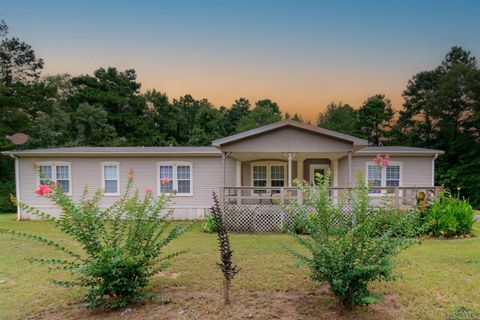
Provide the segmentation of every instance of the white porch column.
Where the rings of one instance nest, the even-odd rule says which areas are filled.
[[[297,178],[302,185],[303,185],[304,177],[304,171],[303,173],[304,165],[304,160],[302,159],[303,160],[298,159],[297,162]]]
[[[296,154],[294,153],[287,153],[286,155],[288,162],[288,187],[292,187],[292,161]]]
[[[236,185],[237,187],[241,187],[242,183],[242,175],[241,171],[242,167],[242,162],[240,160],[236,160]]]
[[[332,169],[333,173],[332,180],[332,186],[335,188],[339,187],[338,186],[338,159],[334,159],[336,160],[331,160],[332,162]],[[336,205],[338,202],[338,191],[336,188],[333,193],[333,201]]]
[[[236,160],[236,185],[237,187],[241,187],[242,185],[242,175],[241,171],[242,167],[242,161],[238,160]],[[237,200],[237,204],[241,204],[241,198],[242,192],[239,188],[237,191],[236,189]]]

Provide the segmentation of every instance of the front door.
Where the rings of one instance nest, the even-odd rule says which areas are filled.
[[[318,184],[318,183],[315,178],[317,174],[321,174],[322,176],[326,176],[325,175],[329,169],[329,165],[325,164],[314,164],[310,165],[310,182],[313,186],[313,184]]]

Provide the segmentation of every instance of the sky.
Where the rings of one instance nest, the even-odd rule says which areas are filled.
[[[240,97],[246,97],[252,102],[266,97],[279,104],[283,112],[302,114],[305,119],[313,121],[329,102],[340,101],[358,107],[371,95],[382,93],[391,99],[394,107],[399,110],[403,102],[402,93],[409,79],[419,71],[431,69],[438,65],[452,46],[462,46],[480,59],[480,0],[466,0],[302,1],[231,1],[106,1],[0,0],[0,15],[10,27],[10,36],[16,36],[32,45],[38,56],[45,60],[44,74],[90,74],[99,67],[114,66],[121,70],[134,68],[144,91],[154,89],[164,92],[172,99],[190,93],[197,99],[206,98],[217,106],[229,106]]]

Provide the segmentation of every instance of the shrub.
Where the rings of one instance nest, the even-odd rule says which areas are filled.
[[[291,233],[297,242],[307,249],[309,256],[289,248],[290,252],[308,266],[311,272],[311,278],[315,281],[326,282],[330,285],[329,289],[342,304],[347,307],[359,304],[369,304],[378,300],[379,296],[369,293],[368,284],[376,280],[393,280],[392,269],[394,265],[392,258],[401,250],[415,242],[397,234],[393,228],[387,227],[380,229],[376,228],[384,218],[382,210],[374,210],[370,207],[368,190],[363,183],[363,179],[359,177],[358,186],[353,190],[350,215],[343,216],[342,204],[335,205],[330,202],[328,188],[330,184],[328,175],[325,179],[319,176],[319,185],[309,189],[297,184],[304,194],[304,204],[296,203],[302,212],[312,211],[310,215],[306,215],[306,226],[309,236],[301,236]]]
[[[15,193],[15,185],[13,181],[9,181],[8,179],[1,179],[0,182],[0,214],[4,213],[8,213],[15,212],[16,208],[10,200],[10,195]]]
[[[216,223],[214,215],[210,213],[206,215],[203,224],[203,231],[209,233],[213,233],[218,231],[217,223]]]
[[[306,214],[303,212],[299,212],[295,210],[291,210],[291,218],[285,222],[284,227],[284,231],[289,232],[291,232],[297,234],[305,234],[308,232],[306,226],[307,221],[308,217],[308,213]]]
[[[425,219],[426,227],[432,236],[442,236],[449,237],[468,234],[471,233],[474,222],[474,212],[472,207],[467,200],[463,200],[446,191],[441,193],[439,198],[433,203]]]
[[[230,304],[229,291],[230,293],[231,282],[235,276],[240,270],[237,266],[233,265],[232,259],[233,253],[230,247],[230,243],[229,236],[223,221],[223,216],[222,212],[220,208],[220,203],[217,196],[213,191],[213,205],[211,209],[212,215],[214,218],[217,231],[218,240],[220,255],[220,263],[217,263],[220,268],[222,272],[224,277],[223,286],[223,304]]]
[[[53,265],[57,269],[68,270],[76,276],[76,280],[58,280],[54,282],[67,287],[77,286],[89,288],[84,300],[90,308],[103,305],[110,308],[123,307],[132,301],[142,299],[148,295],[143,290],[149,282],[149,278],[165,269],[169,264],[169,260],[182,252],[176,252],[166,255],[161,254],[164,246],[184,232],[187,228],[176,226],[171,229],[165,218],[169,213],[170,197],[163,194],[155,198],[149,188],[144,198],[140,198],[138,191],[131,192],[132,178],[129,179],[126,190],[121,198],[105,210],[99,207],[99,203],[102,198],[102,190],[98,190],[89,200],[86,188],[79,202],[75,203],[54,184],[40,186],[36,191],[37,195],[45,196],[54,202],[63,211],[58,219],[20,202],[20,207],[29,213],[54,222],[56,227],[79,243],[83,252],[79,253],[75,250],[66,248],[60,244],[42,237],[20,232],[3,230],[13,235],[40,242],[64,253],[66,257],[61,259],[37,258],[36,262]]]
[[[388,232],[392,233],[393,236],[411,238],[416,237],[424,233],[425,231],[423,220],[420,211],[416,209],[405,210],[382,207],[379,212],[377,221],[376,222],[376,227],[378,231],[378,235]]]

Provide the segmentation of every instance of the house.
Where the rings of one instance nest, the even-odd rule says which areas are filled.
[[[278,202],[295,197],[300,199],[301,195],[294,186],[294,179],[303,180],[305,184],[314,183],[315,173],[331,173],[332,197],[336,202],[344,191],[355,185],[357,173],[361,173],[374,188],[370,191],[373,199],[387,193],[393,194],[397,205],[407,204],[421,190],[433,193],[435,160],[444,151],[409,147],[371,147],[365,140],[341,133],[290,120],[286,120],[213,141],[211,147],[80,147],[40,149],[2,152],[15,158],[17,198],[21,201],[58,216],[58,210],[47,198],[38,196],[33,192],[42,182],[33,167],[37,164],[45,177],[59,183],[66,193],[79,200],[85,186],[92,190],[104,188],[105,196],[101,204],[106,207],[119,198],[125,187],[128,175],[131,170],[135,176],[133,187],[142,191],[149,186],[157,193],[176,190],[174,219],[201,219],[212,204],[211,195],[213,191],[220,193],[225,203],[240,208],[266,206],[275,206]],[[389,154],[390,160],[388,167],[380,167],[372,161],[377,154]],[[18,219],[31,218],[19,210]],[[165,178],[171,179],[167,185],[160,182]]]

